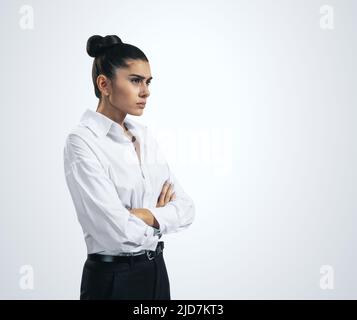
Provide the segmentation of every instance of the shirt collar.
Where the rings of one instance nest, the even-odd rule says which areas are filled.
[[[120,125],[103,114],[99,112],[90,109],[86,109],[84,113],[81,118],[80,123],[85,126],[92,130],[98,137],[103,137],[107,135],[112,132],[115,137],[121,140],[129,140],[128,136],[124,133],[124,129]],[[136,127],[133,121],[127,118],[125,118],[124,122],[129,130],[132,132],[136,132]]]

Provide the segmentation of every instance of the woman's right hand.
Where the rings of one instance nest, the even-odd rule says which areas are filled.
[[[162,188],[162,190],[158,199],[158,201],[156,207],[163,207],[170,201],[176,199],[175,191],[174,193],[173,190],[173,185],[167,182],[165,182]]]

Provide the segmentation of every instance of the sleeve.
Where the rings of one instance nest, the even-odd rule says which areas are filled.
[[[68,136],[64,150],[64,164],[66,181],[77,213],[78,219],[84,232],[89,234],[99,243],[108,250],[126,250],[128,244],[140,246],[145,244],[147,241],[151,241],[154,234],[154,230],[142,220],[129,212],[120,199],[113,183],[107,175],[103,167],[92,151],[89,146],[82,138],[74,134]]]
[[[148,137],[152,140],[151,144],[154,148],[154,152],[160,155],[155,159],[160,158],[166,166],[169,176],[165,178],[173,185],[173,190],[176,196],[176,199],[170,201],[163,207],[154,207],[148,208],[159,223],[160,234],[165,234],[179,232],[188,228],[192,224],[195,217],[195,206],[193,201],[189,195],[185,192],[176,176],[171,170],[163,154],[160,149],[156,140],[148,130]]]

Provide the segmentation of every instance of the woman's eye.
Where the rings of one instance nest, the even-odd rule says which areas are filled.
[[[133,79],[131,80],[135,83],[140,83],[141,81],[141,79]],[[147,82],[147,85],[150,85],[151,82]]]

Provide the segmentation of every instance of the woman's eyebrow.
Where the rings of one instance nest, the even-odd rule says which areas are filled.
[[[135,76],[141,79],[145,79],[146,78],[142,76],[137,74],[131,74],[128,76]],[[150,78],[147,79],[149,80],[154,79],[152,78],[154,77],[150,77]]]

